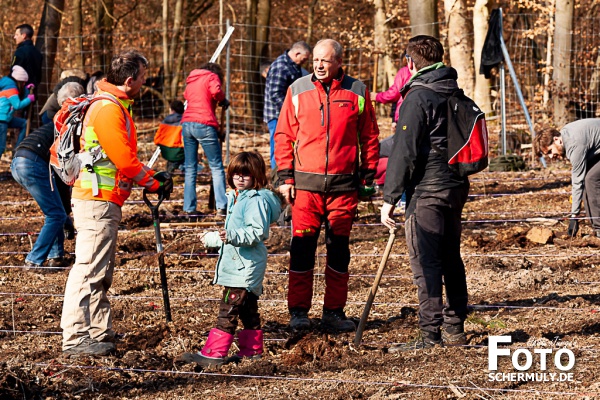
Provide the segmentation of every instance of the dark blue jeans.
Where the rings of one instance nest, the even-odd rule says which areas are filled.
[[[26,260],[40,266],[47,259],[64,257],[64,235],[63,226],[67,218],[53,177],[49,172],[49,167],[48,163],[32,152],[26,151],[29,158],[21,157],[14,157],[11,166],[11,171],[14,179],[28,191],[40,207],[45,217],[45,221],[31,252],[27,255]]]
[[[217,209],[225,209],[227,206],[225,173],[222,158],[222,152],[218,137],[216,128],[204,124],[189,122],[182,123],[185,158],[184,200],[183,211],[188,212],[193,212],[197,211],[196,183],[198,166],[198,146],[201,144],[211,170],[212,178],[215,194],[215,202]]]
[[[15,146],[18,146],[20,142],[24,139],[26,132],[27,120],[22,118],[14,117],[8,122],[0,122],[0,156],[3,154],[6,148],[7,132],[9,128],[19,128],[19,133],[18,138]]]

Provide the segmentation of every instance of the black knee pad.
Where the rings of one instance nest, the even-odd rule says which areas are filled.
[[[347,273],[350,260],[349,240],[349,236],[342,236],[329,233],[327,236],[326,243],[328,258],[328,266],[337,272],[342,273]]]
[[[290,270],[297,272],[305,272],[314,269],[315,261],[315,255],[317,247],[318,236],[315,235],[311,236],[295,236],[292,238],[290,252]]]

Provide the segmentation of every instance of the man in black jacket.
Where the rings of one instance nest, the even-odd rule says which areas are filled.
[[[407,200],[405,229],[413,277],[418,289],[420,334],[414,340],[406,344],[390,347],[389,352],[405,351],[432,347],[436,345],[461,345],[467,343],[464,331],[468,297],[464,265],[460,253],[461,215],[469,190],[469,180],[456,175],[449,170],[447,155],[442,153],[448,148],[447,133],[447,97],[458,88],[456,71],[442,63],[444,49],[438,40],[429,36],[421,35],[409,39],[405,55],[413,78],[403,89],[404,101],[401,108],[394,139],[394,149],[388,161],[387,172],[384,188],[384,203],[381,210],[381,221],[387,227],[394,228],[393,210],[403,192],[407,191]],[[447,300],[445,305],[442,296],[444,286]]]
[[[42,63],[43,57],[39,50],[35,47],[32,40],[34,31],[30,24],[23,24],[18,26],[17,27],[14,37],[17,47],[12,61],[11,66],[18,65],[25,69],[29,78],[27,84],[33,83],[37,88],[41,80],[42,68]]]

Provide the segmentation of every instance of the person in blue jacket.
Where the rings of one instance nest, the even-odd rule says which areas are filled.
[[[16,110],[20,110],[30,105],[36,99],[32,92],[34,87],[32,83],[25,87],[30,92],[25,98],[21,99],[19,94],[20,90],[28,79],[28,74],[21,66],[15,65],[12,69],[10,75],[0,78],[0,157],[6,148],[7,133],[9,128],[19,128],[19,134],[16,145],[17,147],[25,136],[26,132],[27,121],[22,118],[12,116]]]
[[[267,181],[265,161],[258,152],[241,152],[232,158],[227,170],[227,181],[232,190],[227,193],[228,205],[224,229],[203,234],[203,242],[206,247],[219,247],[219,255],[213,284],[223,285],[224,289],[220,304],[216,327],[211,330],[204,346],[199,353],[185,353],[182,358],[185,362],[194,362],[203,366],[220,365],[226,362],[236,362],[245,357],[253,359],[260,358],[263,352],[263,335],[257,301],[262,293],[267,260],[267,250],[264,242],[269,236],[269,226],[278,219],[281,211],[281,201],[273,191],[265,188]],[[238,323],[238,317],[245,328],[238,333],[239,353],[226,360]]]

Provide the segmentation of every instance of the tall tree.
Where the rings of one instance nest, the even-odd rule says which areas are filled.
[[[95,40],[97,51],[95,52],[96,56],[96,65],[100,68],[105,68],[109,63],[112,57],[113,49],[113,22],[115,19],[113,15],[114,13],[114,0],[96,0],[95,25]]]
[[[557,126],[561,126],[569,122],[569,115],[568,111],[569,103],[570,81],[572,37],[572,29],[574,6],[574,0],[557,1],[555,16],[555,31],[553,73],[553,79],[557,92],[554,97],[554,122]]]
[[[245,67],[245,74],[247,103],[249,114],[259,123],[262,119],[262,114],[264,90],[260,74],[260,60],[268,56],[268,26],[270,22],[270,11],[271,5],[270,0],[247,0],[246,21],[246,40],[248,44],[249,53],[246,58]]]
[[[393,84],[396,71],[394,67],[391,55],[391,49],[389,44],[390,36],[390,30],[387,21],[386,5],[384,0],[374,0],[375,11],[374,18],[374,51],[378,53],[382,54],[381,60],[378,64],[378,70],[373,78],[373,86],[372,90],[381,91],[387,88]],[[380,113],[384,113],[383,107],[379,108]]]
[[[466,95],[472,97],[474,90],[474,68],[472,54],[473,56],[473,44],[471,40],[473,28],[468,18],[466,4],[466,0],[444,0],[445,17],[448,29],[448,49],[451,66],[456,69],[458,76],[458,84],[464,91]]]
[[[43,64],[41,84],[38,90],[39,98],[38,104],[44,104],[50,88],[55,60],[57,52],[58,41],[61,25],[62,16],[64,9],[64,0],[45,0],[44,6],[36,40],[35,46],[40,50],[43,55]]]
[[[177,91],[183,70],[185,55],[187,51],[188,44],[185,39],[187,32],[186,28],[191,26],[206,12],[214,5],[214,0],[188,0],[186,5],[185,0],[175,0],[175,4],[174,11],[172,15],[172,29],[170,25],[169,10],[171,10],[171,3],[167,0],[163,0],[162,25],[163,65],[164,80],[163,95],[165,99],[170,100],[177,96]]]
[[[83,28],[82,5],[82,0],[73,0],[72,5],[73,33],[75,44],[75,56],[73,66],[83,70],[85,60],[84,60],[83,37]]]
[[[488,113],[492,111],[492,104],[490,92],[491,80],[486,79],[484,75],[479,73],[480,69],[482,51],[488,28],[488,22],[491,8],[493,7],[495,2],[490,0],[476,0],[473,9],[474,55],[475,77],[474,99],[484,112]]]
[[[408,8],[411,27],[411,32],[412,36],[421,35],[429,35],[437,38],[439,37],[439,33],[437,17],[437,1],[433,0],[408,0]]]

